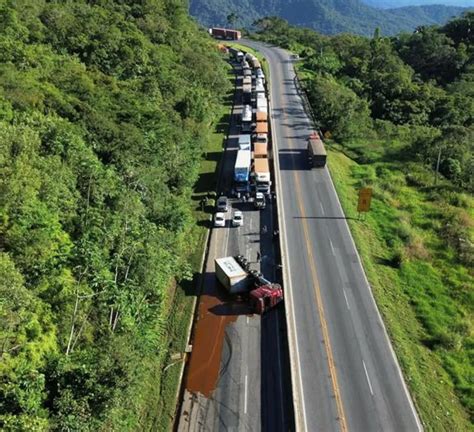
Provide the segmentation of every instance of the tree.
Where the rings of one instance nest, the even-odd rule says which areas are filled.
[[[235,24],[239,18],[239,16],[234,12],[233,12],[226,16],[227,22],[231,27],[235,25]]]
[[[409,36],[397,40],[396,46],[401,58],[408,64],[425,80],[434,79],[441,84],[445,84],[451,82],[458,77],[468,59],[465,45],[461,44],[456,48],[452,40],[437,28],[423,27],[423,28]]]
[[[321,122],[321,128],[325,131],[330,131],[333,136],[338,140],[343,140],[363,136],[370,127],[370,115],[368,105],[366,101],[360,98],[352,91],[339,83],[333,78],[316,75],[316,76],[307,82],[307,90],[309,98],[316,116]]]

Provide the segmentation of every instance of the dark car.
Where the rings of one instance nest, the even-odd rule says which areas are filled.
[[[227,212],[229,208],[228,198],[225,196],[220,196],[217,201],[216,207],[218,212]]]

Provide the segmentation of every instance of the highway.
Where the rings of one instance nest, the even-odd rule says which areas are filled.
[[[273,148],[275,154],[278,186],[276,190],[280,212],[283,264],[290,353],[292,366],[292,380],[296,428],[302,431],[398,431],[416,431],[422,429],[372,294],[331,179],[328,168],[308,170],[306,151],[306,139],[313,130],[296,87],[293,60],[286,50],[246,40],[241,42],[258,50],[265,56],[270,65]]]
[[[251,263],[251,267],[259,270],[268,278],[274,281],[277,262],[275,251],[276,242],[273,237],[274,221],[274,208],[272,200],[267,200],[267,207],[263,210],[256,210],[251,203],[240,202],[232,199],[232,208],[227,213],[227,226],[223,228],[212,228],[196,321],[193,332],[193,348],[190,360],[186,368],[185,387],[177,431],[182,432],[213,431],[287,431],[292,429],[292,397],[286,343],[284,305],[280,305],[263,316],[253,315],[246,304],[226,295],[215,279],[214,258],[244,254]],[[219,192],[229,196],[232,188],[233,169],[237,151],[242,97],[241,92],[242,76],[238,74],[234,105],[220,173]],[[229,226],[233,208],[244,212],[244,225],[238,228]],[[261,259],[257,261],[257,252],[261,253]]]

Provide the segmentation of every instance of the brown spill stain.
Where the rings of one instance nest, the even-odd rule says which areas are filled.
[[[219,376],[221,357],[226,326],[230,323],[236,321],[239,315],[248,314],[249,310],[247,304],[242,302],[236,302],[219,287],[214,274],[205,274],[203,293],[200,297],[197,319],[195,325],[193,339],[193,347],[188,366],[186,381],[186,389],[192,393],[200,393],[209,398],[216,386]]]

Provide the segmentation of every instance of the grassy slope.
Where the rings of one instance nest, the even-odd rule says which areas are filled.
[[[444,255],[442,243],[433,229],[437,219],[439,202],[430,202],[425,194],[405,184],[405,175],[395,166],[380,162],[377,168],[359,165],[339,151],[331,150],[329,154],[329,166],[340,199],[347,216],[356,216],[357,191],[362,184],[374,183],[374,198],[372,208],[363,221],[349,220],[349,224],[381,312],[394,345],[395,350],[426,430],[443,431],[460,431],[473,429],[465,410],[454,393],[453,381],[442,365],[448,351],[438,347],[435,351],[426,342],[429,338],[426,328],[430,325],[449,325],[451,321],[465,320],[469,329],[469,314],[462,302],[455,302],[446,290],[457,286],[461,290],[473,281],[463,268]],[[405,258],[400,270],[390,265],[393,250],[403,246]],[[472,368],[466,352],[457,352],[454,346],[454,352],[463,358],[465,368]],[[448,283],[442,283],[442,275],[451,274],[453,279]],[[465,369],[457,378],[462,381],[468,374]],[[472,208],[473,201],[466,197]],[[386,247],[391,242],[393,248]]]
[[[217,170],[225,139],[227,133],[233,93],[233,88],[216,114],[216,120],[212,134],[201,163],[199,177],[193,197],[196,223],[194,233],[195,253],[189,258],[194,277],[192,281],[183,281],[171,293],[169,306],[170,310],[169,319],[166,325],[169,331],[169,349],[166,357],[161,365],[149,365],[150,373],[147,377],[148,382],[144,391],[149,394],[144,396],[148,402],[147,406],[143,411],[144,416],[141,420],[141,430],[167,431],[171,430],[176,408],[176,396],[179,384],[181,363],[177,362],[163,374],[161,370],[167,365],[175,362],[170,358],[173,353],[183,353],[186,347],[190,320],[194,310],[194,301],[196,294],[197,275],[201,272],[201,259],[206,243],[209,226],[207,222],[213,207],[211,200],[207,207],[201,208],[201,200],[212,195],[217,185]],[[160,397],[156,399],[156,389],[158,385],[160,389]],[[229,69],[229,80],[233,80],[233,75]]]

